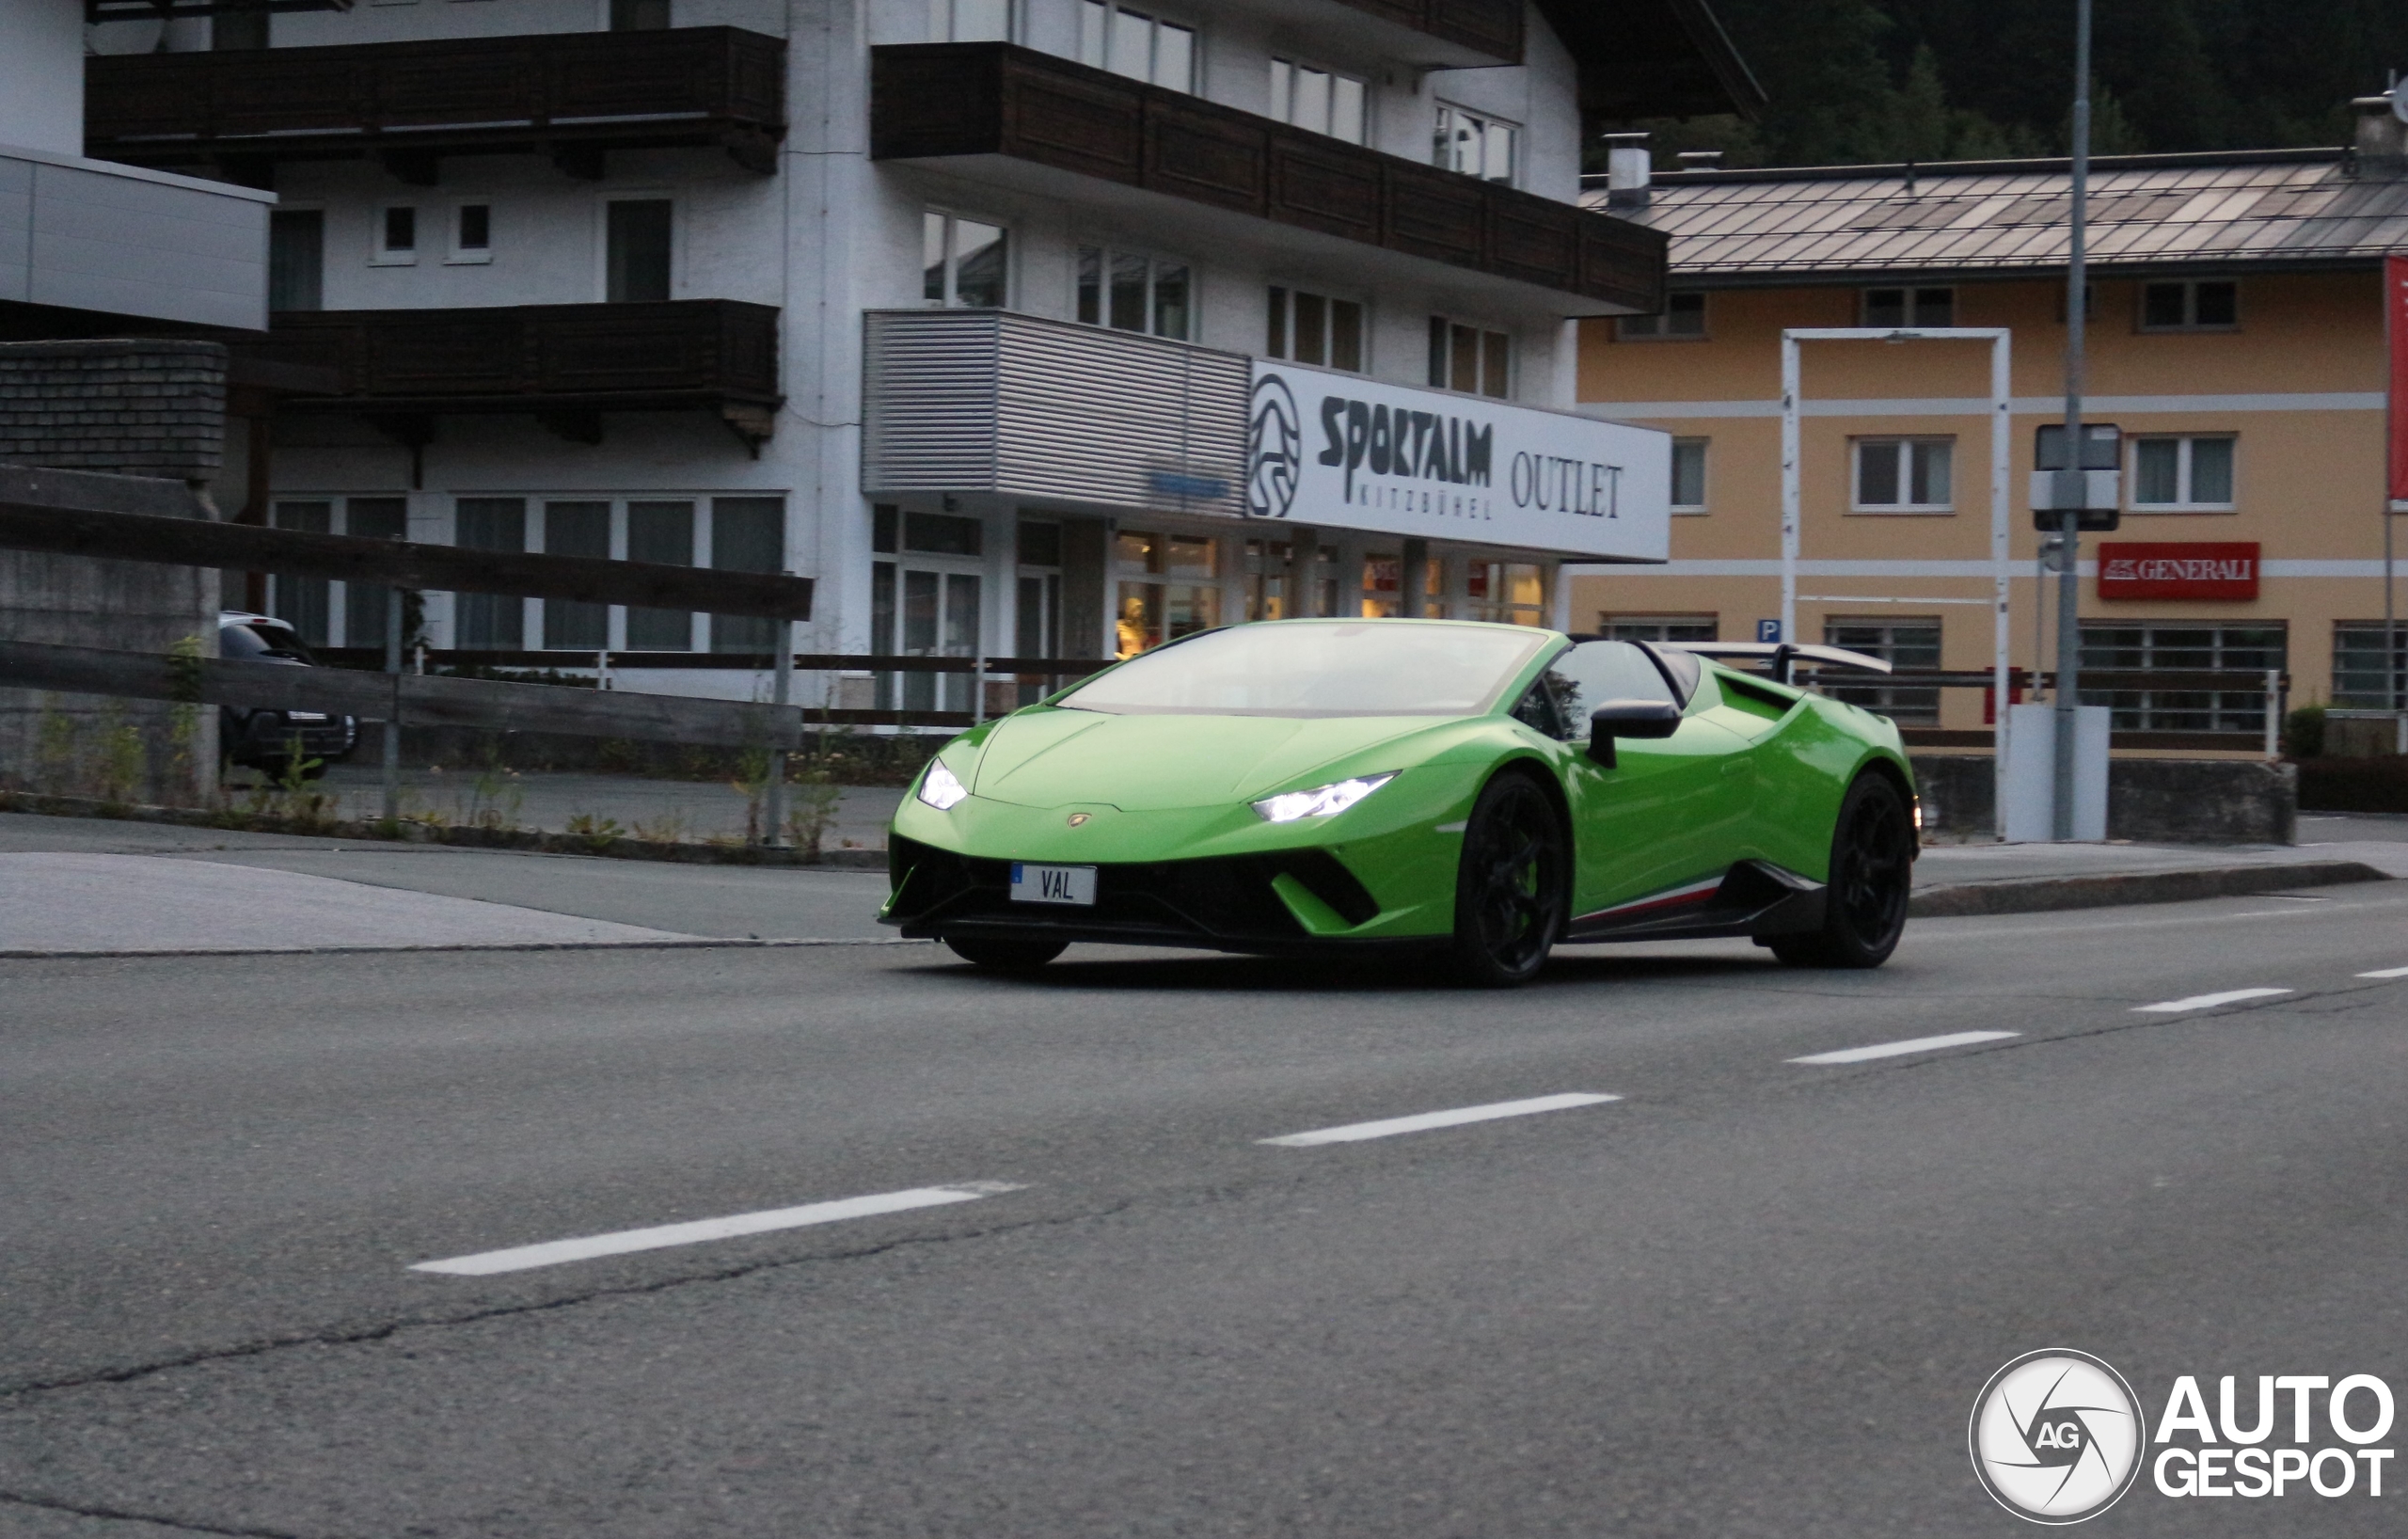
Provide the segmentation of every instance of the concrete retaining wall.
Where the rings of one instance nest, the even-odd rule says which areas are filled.
[[[227,354],[221,343],[164,340],[0,343],[0,464],[105,473],[125,478],[91,505],[172,516],[210,516],[211,509],[193,493],[218,470],[224,453]],[[166,804],[206,800],[217,785],[217,714],[214,708],[0,689],[0,786]],[[0,550],[0,635],[13,640],[162,653],[184,643],[215,656],[219,578],[215,570]],[[40,498],[69,506],[94,496],[89,478],[62,477]]]
[[[2284,844],[2295,843],[2298,799],[2296,772],[2289,766],[2240,760],[2131,759],[2110,761],[2108,836],[2147,842]],[[1993,829],[1993,761],[1986,756],[1918,755],[1913,758],[1927,832],[1949,839],[1985,836]]]

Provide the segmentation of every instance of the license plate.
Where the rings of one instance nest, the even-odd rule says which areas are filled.
[[[1014,863],[1011,869],[1010,896],[1013,901],[1092,907],[1096,899],[1097,867],[1091,866],[1041,865]]]

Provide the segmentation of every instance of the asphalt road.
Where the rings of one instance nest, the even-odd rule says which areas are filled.
[[[1992,1371],[2036,1347],[2079,1346],[2121,1368],[2154,1417],[2176,1378],[2369,1373],[2408,1392],[2402,1128],[2408,1128],[2408,981],[2357,976],[2408,965],[2408,893],[2393,882],[2283,897],[1916,924],[1894,963],[1873,975],[1795,973],[1741,943],[1570,951],[1535,988],[1488,996],[1281,963],[1086,949],[1035,982],[993,981],[917,947],[0,960],[0,1535],[151,1536],[1237,1535],[1986,1535],[2025,1532],[1972,1479],[1965,1418]],[[2085,1532],[2158,1535],[2398,1533],[2408,1471],[2380,1497],[2168,1499],[2143,1483]],[[901,1192],[930,1206],[508,1271],[412,1269],[532,1245]],[[1417,1114],[1578,1093],[1620,1099],[1377,1138],[1295,1146],[1260,1139]],[[1865,1045],[1983,1030],[2016,1036],[1840,1065],[1790,1060]],[[2286,991],[2221,1007],[2151,1012],[2138,1007],[2250,988]]]

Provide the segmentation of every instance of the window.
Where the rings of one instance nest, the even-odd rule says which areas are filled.
[[[1936,619],[1861,620],[1830,618],[1824,626],[1824,643],[1877,658],[1899,669],[1938,669],[1941,663],[1941,623]],[[1939,725],[1941,690],[1937,687],[1888,685],[1871,686],[1825,684],[1822,690],[1830,696],[1887,716],[1903,725]]]
[[[1545,580],[1539,565],[1474,561],[1466,564],[1467,619],[1532,626],[1545,625]]]
[[[2237,284],[2234,280],[2155,281],[2142,284],[2140,327],[2143,331],[2237,330]]]
[[[1307,611],[1291,607],[1287,601],[1288,576],[1292,554],[1291,543],[1250,540],[1244,546],[1245,621],[1299,617]],[[1339,614],[1336,547],[1322,544],[1315,548],[1311,579],[1313,602],[1310,615],[1332,618]]]
[[[606,205],[606,299],[610,303],[663,302],[672,296],[673,203],[668,199],[613,199]]]
[[[1361,303],[1274,285],[1270,288],[1266,353],[1271,357],[1350,372],[1361,372],[1365,366],[1365,312]]]
[[[1953,438],[1865,438],[1853,441],[1856,462],[1854,512],[1953,512],[1952,490]]]
[[[1512,714],[1534,730],[1570,741],[1582,741],[1591,738],[1591,712],[1608,701],[1644,700],[1680,706],[1683,703],[1653,658],[1624,639],[1588,640],[1555,658]]]
[[[523,645],[525,600],[514,595],[461,593],[453,596],[454,646],[468,649],[519,650]],[[519,552],[526,550],[526,500],[518,498],[460,498],[455,504],[455,545],[465,548]]]
[[[689,500],[630,500],[626,509],[626,560],[681,566],[695,565],[695,503]],[[626,647],[632,651],[687,651],[694,648],[691,612],[631,607],[626,611]]]
[[[2384,622],[2345,621],[2335,624],[2331,705],[2339,708],[2399,709],[2408,705],[2408,621],[2390,627]]]
[[[1000,226],[936,212],[924,214],[923,254],[925,300],[934,306],[1000,309],[1006,303],[1007,231]]]
[[[383,649],[388,642],[387,629],[391,589],[381,583],[345,583],[340,585],[343,612],[341,627],[347,646]],[[354,497],[346,500],[342,533],[356,537],[383,539],[405,538],[407,500],[401,497]]]
[[[323,309],[324,241],[325,215],[321,210],[276,210],[270,215],[269,288],[268,303],[271,310],[317,310]]]
[[[546,553],[594,559],[610,559],[612,506],[609,500],[558,500],[543,504],[543,543]],[[547,649],[599,651],[609,646],[610,608],[606,604],[546,598],[542,605],[542,646]]]
[[[930,40],[943,42],[1008,41],[1010,37],[1011,0],[929,0]]]
[[[1671,447],[1671,507],[1674,512],[1702,513],[1706,512],[1706,463],[1708,439],[1700,437],[1674,438]]]
[[[372,265],[412,265],[417,261],[417,208],[409,206],[387,206],[377,212],[374,228],[375,238],[371,257]]]
[[[2082,668],[2146,672],[2167,670],[2225,670],[2255,673],[2286,667],[2287,633],[2282,625],[2230,626],[2174,621],[2082,624]],[[2167,689],[2107,691],[2082,690],[2082,704],[2110,706],[2114,731],[2231,732],[2259,735],[2264,730],[2264,690],[2211,691]]]
[[[983,549],[983,525],[976,518],[907,510],[881,504],[873,508],[873,550],[905,559],[875,561],[872,565],[871,651],[874,655],[975,657],[979,650],[983,589],[978,559]],[[969,711],[972,705],[972,681],[968,675],[887,673],[875,674],[874,700],[879,709]]]
[[[1079,57],[1083,63],[1177,91],[1196,90],[1196,30],[1192,26],[1117,4],[1116,0],[1082,0]]]
[[[1188,263],[1101,246],[1080,246],[1077,258],[1076,317],[1082,323],[1183,340],[1193,339],[1194,282]]]
[[[1675,293],[1668,295],[1667,309],[1659,315],[1624,316],[1616,319],[1618,340],[1703,339],[1705,335],[1705,295],[1701,293]]]
[[[1274,119],[1359,145],[1365,143],[1367,132],[1367,86],[1360,78],[1275,56],[1270,62],[1270,115]]]
[[[1434,315],[1429,322],[1428,382],[1430,387],[1503,398],[1510,393],[1511,338],[1505,333],[1484,330]]]
[[[613,31],[636,31],[667,30],[673,25],[672,0],[610,0],[610,29]]]
[[[712,499],[710,520],[710,564],[713,569],[766,573],[785,571],[785,518],[784,499],[778,497],[740,496]],[[775,653],[782,627],[769,618],[714,614],[710,620],[710,650],[721,653]]]
[[[1710,643],[1719,639],[1719,616],[1713,615],[1622,615],[1599,613],[1598,632],[1607,639],[1657,643]]]
[[[321,647],[329,643],[331,585],[327,579],[274,574],[270,580],[269,612],[292,625],[305,644]],[[333,503],[328,500],[277,500],[273,511],[274,528],[321,533],[331,532]]]
[[[1919,328],[1951,327],[1955,325],[1954,288],[1942,287],[1868,288],[1862,294],[1862,325],[1869,327]]]
[[[1516,174],[1516,126],[1490,117],[1442,103],[1436,108],[1434,163],[1441,167],[1492,182],[1512,183]]]
[[[1023,658],[1051,658],[1060,655],[1063,571],[1061,524],[1052,520],[1023,519],[1017,526],[1017,602],[1015,608],[1015,655]],[[1013,704],[1021,706],[1034,704],[1052,689],[1051,682],[1030,676],[1013,688]]]
[[[464,203],[453,206],[450,251],[446,262],[455,264],[485,263],[491,262],[491,206],[484,203]]]
[[[268,611],[291,624],[304,642],[314,646],[340,645],[384,649],[390,589],[380,583],[349,583],[277,574],[271,579]],[[323,533],[330,532],[374,539],[402,539],[406,528],[406,499],[388,496],[279,500],[271,510],[275,528]]]
[[[2135,437],[2132,441],[2131,504],[2135,511],[2232,511],[2235,500],[2235,437],[2230,436]]]
[[[1155,533],[1123,529],[1116,534],[1112,559],[1117,573],[1116,624],[1117,655],[1126,658],[1220,624],[1220,543],[1211,536]]]

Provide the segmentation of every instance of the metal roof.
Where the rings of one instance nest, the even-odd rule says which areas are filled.
[[[2064,271],[2068,257],[2068,164],[2061,159],[1766,170],[1684,171],[1656,176],[1645,208],[1615,207],[1614,214],[1670,234],[1671,285],[1691,288],[1763,285],[1822,273],[1837,278],[1979,278]],[[2089,259],[2099,276],[2369,266],[2386,251],[2408,251],[2408,176],[2361,174],[2355,157],[2337,149],[2099,158],[2093,162],[2088,208]],[[1583,203],[1606,207],[1602,179],[1592,179]]]

